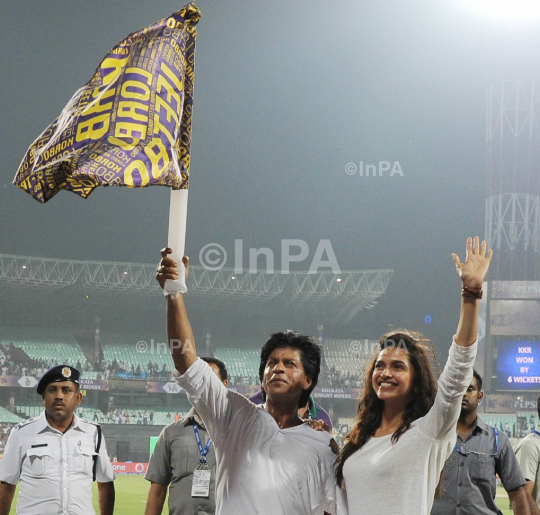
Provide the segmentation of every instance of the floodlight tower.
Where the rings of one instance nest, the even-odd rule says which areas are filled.
[[[487,188],[485,236],[489,247],[494,249],[495,253],[490,279],[495,280],[540,280],[540,91],[533,81],[515,80],[492,84],[487,90],[486,148]]]

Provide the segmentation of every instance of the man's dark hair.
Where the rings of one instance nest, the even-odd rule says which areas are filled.
[[[540,418],[540,395],[537,400],[537,410],[539,418]]]
[[[300,351],[301,356],[301,360],[305,375],[312,380],[311,386],[307,390],[303,390],[298,406],[302,407],[306,405],[312,392],[317,384],[320,371],[321,357],[321,348],[316,339],[311,336],[306,336],[294,331],[288,330],[287,331],[275,333],[271,335],[262,347],[260,356],[259,377],[262,384],[266,364],[270,356],[275,349],[289,347]],[[266,393],[263,387],[262,392],[264,401],[266,401]]]
[[[214,364],[218,367],[219,371],[220,379],[221,377],[222,382],[228,379],[228,372],[226,366],[224,362],[216,358],[210,357],[202,357],[201,359],[207,363],[210,364]]]
[[[475,370],[473,368],[473,376],[476,380],[478,388],[478,391],[481,391],[482,389],[483,382],[482,378],[479,373]]]

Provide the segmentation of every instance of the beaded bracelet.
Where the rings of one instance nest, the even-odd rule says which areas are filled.
[[[462,297],[469,298],[481,299],[483,295],[483,290],[480,288],[473,288],[463,285],[462,290]]]

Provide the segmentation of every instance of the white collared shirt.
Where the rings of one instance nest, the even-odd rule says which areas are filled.
[[[49,425],[44,410],[41,415],[16,425],[11,431],[4,454],[0,460],[0,480],[15,486],[20,479],[20,490],[17,505],[17,514],[32,515],[93,515],[92,488],[94,458],[98,439],[97,426],[74,415],[72,425],[64,434]],[[97,460],[96,480],[103,483],[113,481],[115,477],[108,456],[103,436]]]
[[[337,487],[334,472],[335,455],[331,448],[332,436],[325,431],[317,431],[304,424],[281,430],[272,416],[261,405],[257,406],[240,394],[226,388],[207,363],[198,358],[183,375],[173,372],[180,386],[186,389],[190,401],[201,416],[213,441],[218,465],[216,476],[216,515],[260,514],[269,515],[322,515],[326,512],[336,515],[348,515],[343,490]]]

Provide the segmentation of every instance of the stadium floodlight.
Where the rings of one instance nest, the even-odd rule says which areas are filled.
[[[540,2],[537,0],[461,0],[466,4],[478,12],[497,18],[507,20],[511,19],[518,20],[526,20],[532,18],[540,18]]]

